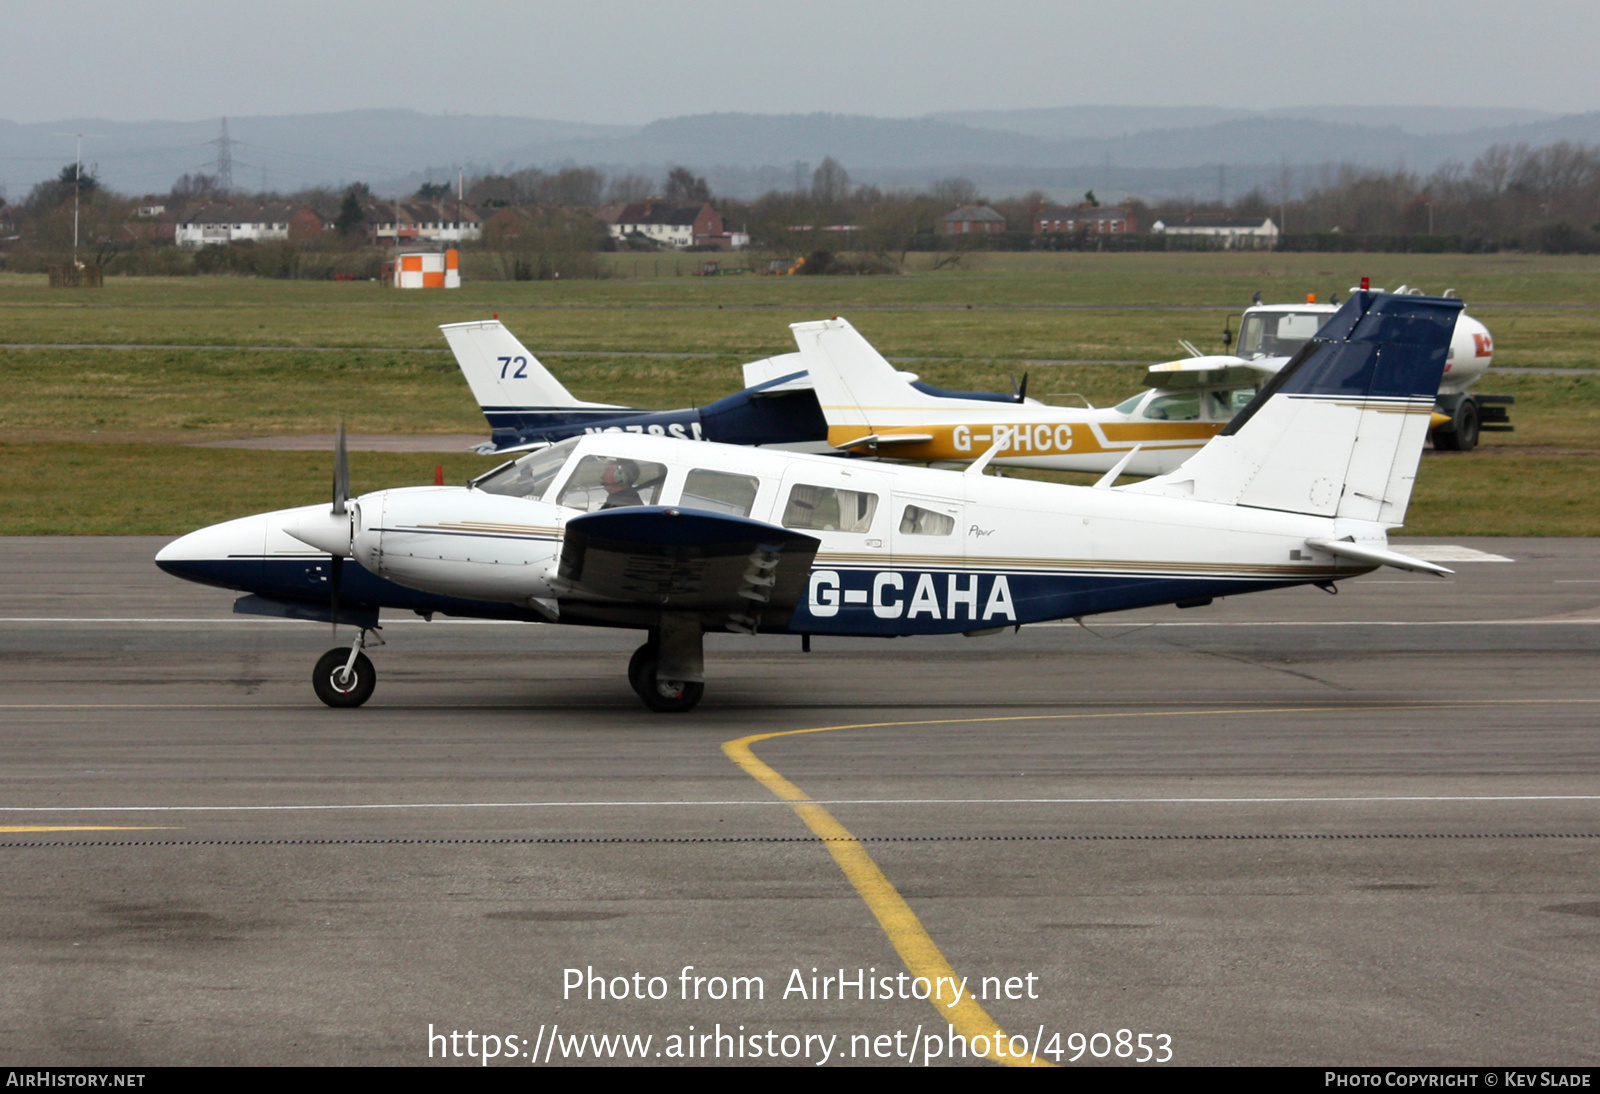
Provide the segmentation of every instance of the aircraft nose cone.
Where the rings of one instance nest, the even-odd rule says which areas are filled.
[[[268,522],[261,516],[253,516],[210,526],[185,535],[162,548],[155,557],[156,565],[168,574],[200,583],[235,588],[255,578],[260,568]]]
[[[285,529],[294,538],[328,554],[349,558],[352,552],[354,513],[337,514],[327,511],[316,511],[305,515]]]

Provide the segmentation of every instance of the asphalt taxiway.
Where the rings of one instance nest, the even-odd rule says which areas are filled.
[[[1591,1009],[1600,978],[1600,540],[1457,540],[1425,547],[1459,572],[1449,580],[1387,571],[1342,584],[1338,597],[1302,589],[1041,627],[985,638],[875,640],[713,639],[706,701],[689,716],[646,713],[623,678],[637,634],[542,626],[386,619],[375,699],[356,712],[322,708],[308,683],[329,628],[230,615],[231,594],[171,580],[151,564],[159,538],[0,539],[0,938],[9,989],[0,995],[0,1054],[11,1063],[128,1066],[180,1063],[430,1063],[475,1063],[428,1033],[492,1035],[499,1065],[591,1061],[603,1044],[566,1038],[626,1033],[647,1063],[674,1064],[687,1045],[746,1063],[817,1063],[830,1036],[830,1063],[918,1063],[953,1035],[1002,1026],[1005,1049],[1069,1062],[1081,1034],[1084,1063],[1133,1063],[1164,1036],[1174,1063],[1589,1064],[1600,1055]],[[949,1008],[902,995],[916,972],[949,971],[990,996]],[[734,976],[765,997],[728,999]]]

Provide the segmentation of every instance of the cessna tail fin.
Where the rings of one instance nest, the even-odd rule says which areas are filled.
[[[881,415],[873,412],[889,409],[949,406],[948,401],[921,391],[909,383],[878,351],[843,318],[790,325],[802,359],[806,361],[816,393],[830,426],[870,427]]]
[[[1122,488],[1126,491],[1398,525],[1403,522],[1457,316],[1463,306],[1461,300],[1356,292],[1215,439],[1173,472]]]

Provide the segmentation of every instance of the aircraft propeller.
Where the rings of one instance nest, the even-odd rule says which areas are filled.
[[[1026,371],[1022,376],[1020,385],[1013,374],[1012,379],[1012,383],[1014,395],[1014,401],[1020,404],[1026,402],[1026,392],[1029,376]]]
[[[287,530],[297,539],[328,554],[330,558],[329,581],[332,619],[337,626],[344,560],[353,553],[355,509],[349,502],[349,473],[347,447],[344,425],[341,420],[336,436],[335,460],[332,483],[332,499],[330,509],[325,513],[308,513]]]

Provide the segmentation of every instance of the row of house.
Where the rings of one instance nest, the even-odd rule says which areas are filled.
[[[129,239],[167,240],[188,249],[236,242],[314,239],[335,228],[336,218],[304,204],[211,202],[171,212],[159,204],[145,204],[123,231]],[[397,245],[423,244],[458,245],[491,235],[514,236],[531,213],[514,207],[476,209],[470,203],[447,201],[376,201],[363,204],[360,230],[370,243]],[[675,249],[738,250],[750,245],[747,232],[727,229],[721,214],[708,202],[651,201],[602,205],[595,214],[618,244],[641,244]],[[1275,247],[1279,230],[1269,218],[1247,219],[1192,213],[1182,219],[1158,219],[1149,226],[1153,234],[1208,236],[1220,246]],[[1130,235],[1139,229],[1130,207],[1042,206],[1033,214],[1032,234]],[[1007,219],[991,206],[963,205],[940,219],[937,230],[944,235],[997,234],[1008,231]]]
[[[308,206],[279,203],[212,202],[172,211],[157,203],[145,203],[123,232],[128,238],[167,241],[190,248],[246,241],[259,242],[312,239],[335,228],[336,217]],[[465,202],[447,201],[376,201],[363,204],[361,230],[371,243],[400,245],[430,243],[449,245],[478,240],[488,234],[517,235],[529,211],[513,207],[475,208]],[[605,205],[596,212],[611,238],[620,243],[644,243],[668,248],[736,250],[749,246],[748,233],[726,229],[721,215],[709,202],[685,203],[646,201]]]
[[[1181,218],[1156,219],[1149,227],[1152,234],[1207,237],[1216,245],[1228,248],[1240,247],[1271,248],[1276,246],[1279,230],[1270,218],[1236,218],[1223,215],[1194,213]],[[1137,229],[1136,219],[1130,207],[1079,206],[1042,206],[1034,214],[1031,230],[1033,234],[1085,234],[1096,237],[1133,234]],[[940,219],[938,230],[943,235],[999,234],[1008,231],[1008,222],[1002,214],[988,205],[963,205]]]

